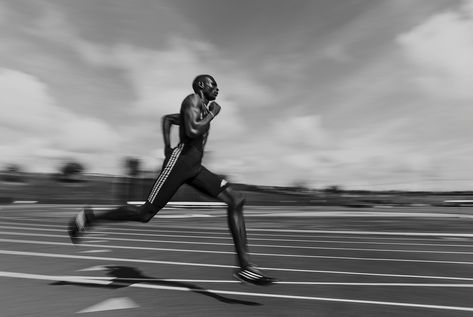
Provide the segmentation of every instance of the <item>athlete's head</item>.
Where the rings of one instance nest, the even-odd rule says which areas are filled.
[[[203,74],[205,75],[198,75],[194,80],[192,84],[193,89],[195,93],[208,100],[215,100],[218,94],[219,90],[216,82],[214,78],[210,75],[209,75]]]

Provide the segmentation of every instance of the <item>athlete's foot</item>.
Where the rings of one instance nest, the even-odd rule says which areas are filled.
[[[233,275],[234,277],[242,282],[250,283],[256,285],[264,286],[268,286],[273,284],[278,281],[277,280],[277,279],[270,277],[264,275],[263,273],[253,266],[249,266],[245,268],[241,268],[238,272],[237,270]]]
[[[89,207],[85,207],[68,223],[68,233],[73,244],[80,243],[80,238],[82,235],[91,224],[92,214],[93,210]]]

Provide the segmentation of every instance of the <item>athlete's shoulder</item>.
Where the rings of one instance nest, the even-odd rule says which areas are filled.
[[[184,108],[189,108],[196,107],[200,104],[201,100],[200,96],[196,94],[191,94],[184,98],[184,99],[182,103],[181,108],[186,109]]]

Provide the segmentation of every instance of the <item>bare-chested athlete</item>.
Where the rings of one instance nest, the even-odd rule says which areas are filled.
[[[73,243],[80,243],[80,237],[90,225],[105,221],[129,221],[148,222],[166,205],[181,185],[185,183],[222,201],[227,204],[227,213],[228,225],[232,235],[240,268],[234,272],[234,277],[242,281],[258,285],[271,285],[276,279],[266,276],[251,263],[249,259],[247,239],[243,210],[245,199],[240,193],[234,190],[226,180],[211,172],[202,165],[202,159],[211,121],[219,114],[221,107],[215,100],[219,92],[215,79],[209,75],[199,75],[194,80],[192,86],[195,93],[188,95],[182,102],[180,113],[165,115],[162,121],[162,127],[165,149],[165,160],[160,173],[153,186],[145,203],[140,206],[125,205],[113,210],[101,211],[95,211],[89,207],[84,208],[69,224],[68,231]],[[180,141],[176,148],[171,148],[170,141],[171,125],[178,125]]]

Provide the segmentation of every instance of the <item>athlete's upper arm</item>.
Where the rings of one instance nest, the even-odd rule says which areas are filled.
[[[199,123],[198,125],[199,120],[200,112],[198,105],[198,98],[194,95],[190,95],[184,99],[182,104],[181,111],[183,115],[184,125],[186,135],[190,137],[194,137],[200,134]]]

